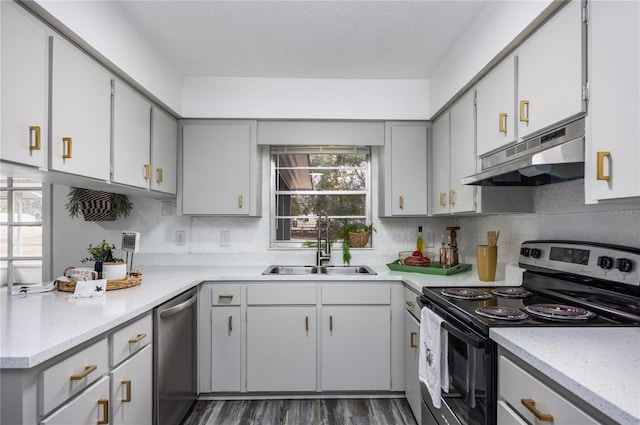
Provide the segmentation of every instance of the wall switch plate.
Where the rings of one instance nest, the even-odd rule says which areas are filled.
[[[162,201],[162,216],[171,216],[172,214],[172,202],[170,201]]]
[[[434,234],[430,232],[427,232],[425,235],[424,240],[425,238],[425,247],[432,248],[434,247]]]
[[[220,231],[220,245],[221,247],[225,247],[230,246],[230,231],[228,230],[224,230]]]
[[[184,230],[177,230],[176,233],[175,240],[176,246],[184,246],[185,244],[186,237],[185,232]]]

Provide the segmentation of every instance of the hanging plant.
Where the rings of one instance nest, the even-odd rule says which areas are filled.
[[[133,208],[133,204],[126,195],[112,193],[71,187],[67,197],[68,200],[65,206],[72,218],[78,217],[82,213],[85,221],[113,221],[121,217],[127,217]]]

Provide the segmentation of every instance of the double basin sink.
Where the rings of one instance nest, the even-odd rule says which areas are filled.
[[[376,272],[367,266],[362,265],[350,266],[291,266],[273,265],[266,269],[262,274],[265,275],[312,275],[316,274],[333,275],[376,275]]]

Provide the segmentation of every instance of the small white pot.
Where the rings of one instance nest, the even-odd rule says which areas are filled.
[[[104,279],[113,280],[126,279],[126,263],[122,262],[103,262],[102,277]]]

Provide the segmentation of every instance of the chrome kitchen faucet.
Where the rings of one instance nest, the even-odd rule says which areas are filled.
[[[331,246],[329,227],[329,219],[327,214],[324,214],[324,219],[322,216],[318,216],[316,225],[317,229],[317,241],[316,266],[322,266],[324,261],[328,262],[331,258]],[[325,230],[325,246],[323,250],[322,243],[322,231],[323,223]]]

